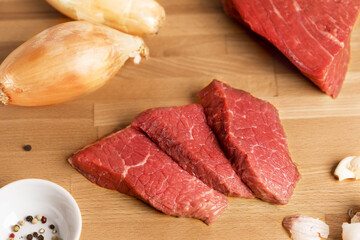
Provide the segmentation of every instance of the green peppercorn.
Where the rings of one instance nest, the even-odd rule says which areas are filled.
[[[18,225],[14,225],[13,227],[13,231],[16,232],[18,232],[20,230],[20,226]]]

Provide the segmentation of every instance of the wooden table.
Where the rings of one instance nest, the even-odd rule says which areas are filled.
[[[82,240],[109,239],[239,239],[277,240],[289,239],[287,232],[280,226],[284,216],[299,213],[324,220],[331,226],[331,239],[341,239],[341,222],[348,220],[346,212],[350,208],[360,209],[360,182],[351,181],[339,182],[333,177],[333,170],[341,159],[350,155],[360,155],[360,35],[360,26],[354,30],[352,41],[352,60],[344,87],[338,99],[334,100],[321,92],[304,77],[278,52],[263,40],[238,25],[226,16],[217,0],[160,0],[167,12],[167,23],[158,36],[146,40],[150,48],[152,57],[138,66],[128,62],[118,75],[105,87],[94,93],[63,105],[33,108],[0,106],[0,187],[13,181],[25,178],[39,178],[53,181],[70,191],[79,204],[83,219]],[[196,219],[181,219],[164,215],[132,197],[98,187],[73,170],[66,160],[73,152],[107,134],[128,125],[136,114],[145,109],[152,107],[180,105],[198,101],[195,94],[214,78],[220,78],[235,87],[244,89],[261,98],[269,100],[278,107],[287,135],[292,156],[303,176],[289,204],[285,206],[272,205],[259,200],[231,199],[229,208],[215,224],[208,226]],[[28,38],[49,27],[69,20],[41,0],[0,0],[0,61]],[[26,144],[31,144],[34,149],[26,153],[21,147]]]

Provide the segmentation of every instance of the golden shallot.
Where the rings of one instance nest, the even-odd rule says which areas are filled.
[[[157,33],[162,24],[165,19],[165,12],[163,7],[154,0],[47,0],[48,3],[67,16],[76,20],[84,20],[95,23],[103,24],[127,33],[141,36],[145,34],[149,35]]]
[[[148,50],[141,38],[126,34],[105,26],[90,23],[82,21],[73,21],[54,26],[36,35],[16,49],[6,58],[0,66],[0,101],[6,104],[25,106],[36,106],[58,104],[71,100],[77,97],[94,91],[101,87],[118,72],[128,58],[134,58],[135,63],[139,62],[142,56],[147,56]]]

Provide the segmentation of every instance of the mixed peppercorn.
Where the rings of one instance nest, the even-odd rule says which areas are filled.
[[[30,145],[24,145],[23,147],[24,151],[31,151],[32,150],[32,146]]]
[[[15,233],[19,232],[21,228],[21,226],[25,225],[25,221],[28,222],[34,224],[38,224],[36,223],[41,222],[43,224],[47,223],[47,219],[46,217],[41,215],[37,215],[34,217],[30,216],[25,217],[25,220],[20,220],[17,224],[12,227],[13,233],[10,234],[8,240],[14,240],[15,238]],[[39,228],[38,232],[34,232],[31,234],[27,234],[26,236],[26,240],[44,240],[44,236],[42,234],[46,233],[44,228]],[[56,234],[57,232],[56,226],[52,224],[48,226],[50,230],[51,230],[52,234]],[[54,236],[53,235],[52,240],[59,240],[58,236]]]

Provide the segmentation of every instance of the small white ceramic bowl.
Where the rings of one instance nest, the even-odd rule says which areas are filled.
[[[34,216],[38,214],[46,216],[48,220],[46,224],[38,223],[34,225],[28,222],[16,233],[16,240],[42,228],[45,228],[44,239],[50,239],[54,235],[49,227],[50,224],[54,224],[58,232],[56,236],[64,240],[79,240],[82,226],[81,214],[78,206],[73,197],[65,189],[54,183],[48,181],[37,179],[27,179],[14,182],[7,185],[0,189],[0,240],[7,240],[12,231],[12,227],[27,216],[30,215]]]

